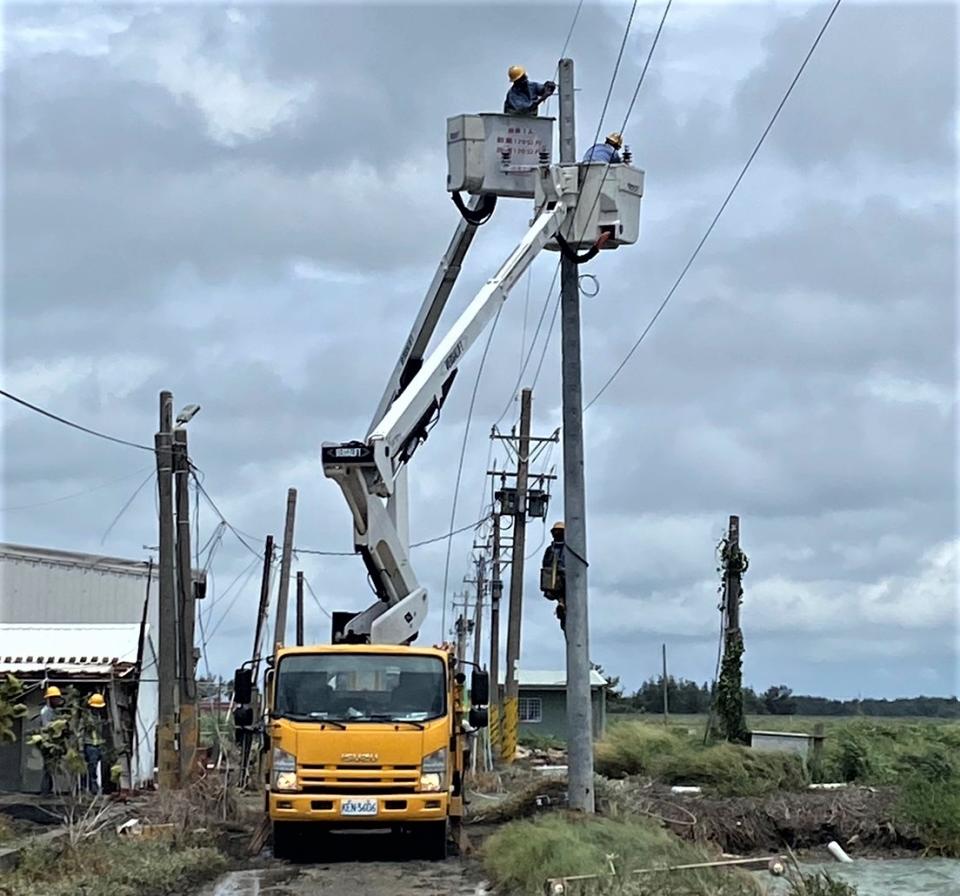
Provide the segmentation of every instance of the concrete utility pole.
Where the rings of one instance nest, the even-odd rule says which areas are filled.
[[[458,664],[462,665],[464,657],[466,653],[466,642],[468,630],[468,623],[465,616],[462,612],[457,618],[456,622],[457,650]],[[464,604],[464,609],[466,612],[466,607]]]
[[[473,662],[475,667],[479,668],[481,660],[482,624],[483,602],[483,596],[485,584],[485,560],[482,556],[476,559],[476,596],[473,632]]]
[[[159,546],[158,569],[159,604],[158,672],[159,686],[158,753],[158,786],[160,790],[170,790],[179,787],[180,773],[176,741],[177,707],[179,692],[177,681],[177,658],[178,652],[174,530],[172,439],[173,419],[173,396],[169,391],[161,391],[159,399],[159,431],[155,436],[159,507]]]
[[[190,548],[189,465],[186,428],[179,424],[173,432],[173,448],[175,479],[176,517],[176,538],[179,639],[179,743],[181,784],[189,784],[195,764],[199,733],[197,698],[195,641],[195,599]]]
[[[519,692],[518,669],[521,640],[521,631],[528,476],[532,393],[530,388],[524,388],[521,394],[520,432],[517,453],[518,457],[516,480],[516,507],[514,518],[506,655],[505,688],[501,733],[502,757],[507,763],[513,763],[516,752],[519,720],[518,711],[518,696]]]
[[[577,265],[570,259],[561,257],[562,398],[565,527],[566,637],[569,797],[570,808],[590,814],[595,811],[594,775],[590,678],[584,470],[579,291]],[[576,165],[574,70],[573,59],[561,59],[559,67],[560,114],[559,127],[561,165]]]
[[[304,642],[304,575],[302,571],[296,572],[296,646],[303,646]]]
[[[278,595],[276,624],[273,648],[284,645],[286,632],[288,597],[290,573],[293,545],[297,492],[293,487],[288,490],[284,540],[282,548],[280,576]]]
[[[500,552],[501,548],[500,513],[495,510],[492,515],[493,524],[492,547],[491,603],[489,676],[490,681],[489,728],[492,752],[496,753],[500,748],[500,712],[499,665],[500,615],[500,602],[502,591]]]

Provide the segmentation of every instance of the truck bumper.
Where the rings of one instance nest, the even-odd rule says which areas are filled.
[[[304,794],[300,793],[272,793],[268,795],[269,816],[272,821],[279,821],[335,823],[339,826],[350,827],[388,826],[393,824],[444,820],[447,816],[451,802],[448,793],[380,794],[361,797],[377,801],[377,815],[343,815],[342,802],[362,798],[355,795]]]

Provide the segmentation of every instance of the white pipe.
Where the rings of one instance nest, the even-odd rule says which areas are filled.
[[[842,863],[852,863],[853,861],[836,841],[832,841],[827,845],[827,849],[833,858]]]

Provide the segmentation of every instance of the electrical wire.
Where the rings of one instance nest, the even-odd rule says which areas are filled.
[[[0,388],[0,395],[37,413],[62,424],[80,431],[111,442],[154,453],[155,448],[116,437],[81,425],[44,409]]]
[[[132,504],[146,484],[156,477],[156,470],[151,470],[143,481],[139,485],[118,512],[102,535],[100,542],[102,546],[112,530]]]
[[[448,536],[445,564],[443,586],[443,597],[441,621],[441,631],[445,631],[445,622],[447,607],[447,594],[450,560],[453,534],[457,534],[454,530],[456,512],[469,432],[479,386],[486,360],[503,308],[502,303],[497,311],[480,360],[466,419],[457,472],[449,526],[450,530]]]
[[[66,495],[44,501],[28,504],[11,506],[0,508],[0,513],[31,509],[47,506],[89,494],[93,492],[127,480],[146,472],[147,468],[142,468],[136,471],[117,478],[112,479],[86,489]]]
[[[249,582],[253,574],[256,570],[258,557],[247,566],[234,580],[224,593],[218,596],[208,609],[208,620],[215,604],[224,599],[229,592],[236,584],[240,580],[241,576],[246,576],[242,584],[227,607],[220,616],[216,624],[210,632],[208,638],[210,641],[212,639],[223,622],[230,613],[240,596],[244,593],[244,589]]]
[[[196,475],[196,469],[191,462],[190,467],[191,473],[193,473],[196,486],[207,501],[218,517],[227,527],[236,538],[246,549],[246,550],[259,559],[261,559],[261,554],[257,551],[243,538],[241,533],[227,520],[205,488],[202,483]]]
[[[308,578],[304,575],[304,581],[311,596],[319,609],[330,619],[332,619],[332,615],[321,603],[310,583]]]
[[[599,390],[584,407],[585,411],[599,399],[624,368],[652,328],[670,301],[705,244],[747,172],[780,114],[832,20],[842,0],[835,1],[827,17],[767,125],[702,237],[663,300],[646,326],[625,356]]]

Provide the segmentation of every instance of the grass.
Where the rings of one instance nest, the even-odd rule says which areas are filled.
[[[639,819],[630,821],[552,814],[537,819],[512,822],[502,827],[487,840],[482,851],[486,871],[499,890],[515,896],[541,896],[547,879],[583,874],[604,875],[599,890],[595,887],[588,892],[621,892],[641,896],[756,896],[762,892],[755,880],[743,872],[726,870],[704,870],[655,874],[641,877],[628,874],[637,869],[705,861],[713,858],[700,849],[683,842],[651,821]],[[611,865],[616,873],[610,876]]]
[[[123,840],[111,836],[80,844],[77,848],[59,851],[52,847],[26,849],[18,869],[0,879],[0,896],[134,896],[171,896],[189,891],[192,887],[218,874],[227,865],[223,855],[211,847],[176,848],[162,842]]]
[[[598,773],[610,777],[640,774],[669,785],[698,785],[717,796],[757,796],[777,791],[805,789],[809,779],[801,759],[793,754],[755,751],[740,746],[721,744],[704,747],[700,740],[677,730],[633,722],[614,726],[596,748],[596,768]]]
[[[0,813],[0,846],[14,839],[15,830],[11,821],[5,816]]]

